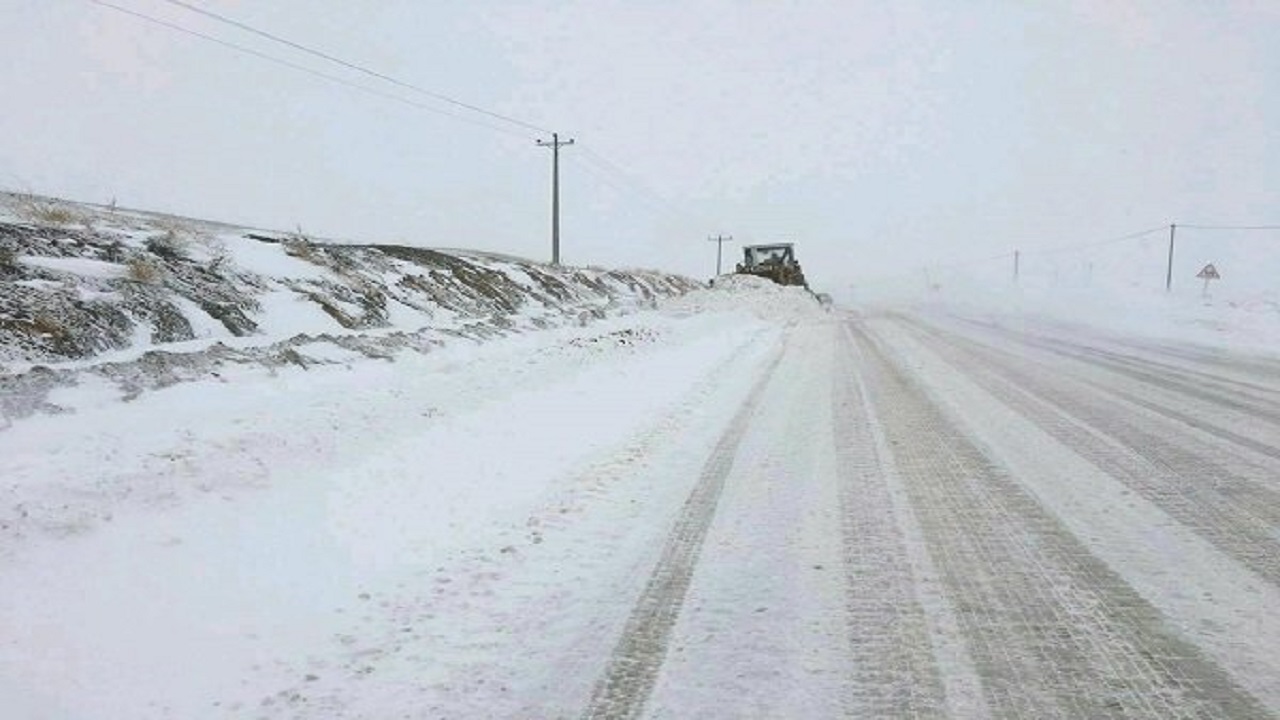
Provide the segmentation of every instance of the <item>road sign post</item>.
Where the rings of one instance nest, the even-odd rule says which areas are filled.
[[[1210,281],[1220,279],[1220,274],[1213,263],[1209,263],[1204,266],[1196,276],[1204,281],[1202,292],[1202,296],[1206,296]]]

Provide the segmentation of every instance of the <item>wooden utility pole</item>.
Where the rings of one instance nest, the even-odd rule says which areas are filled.
[[[1015,284],[1019,284],[1020,272],[1020,250],[1015,250],[1013,254],[1013,279]]]
[[[560,265],[559,220],[559,184],[558,159],[560,147],[574,144],[574,139],[563,141],[559,140],[558,133],[552,133],[552,141],[536,140],[537,145],[552,148],[553,154],[552,181],[552,265]]]
[[[1170,231],[1169,244],[1166,279],[1166,292],[1171,292],[1172,274],[1172,269],[1174,257],[1174,245],[1176,229],[1176,224],[1170,224]]]
[[[729,242],[733,240],[732,236],[718,235],[714,237],[708,237],[708,241],[715,242],[717,243],[717,249],[716,276],[717,278],[721,275],[722,251],[722,246],[724,242]]]

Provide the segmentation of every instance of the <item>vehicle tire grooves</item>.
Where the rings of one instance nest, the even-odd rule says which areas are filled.
[[[1261,376],[1270,381],[1280,382],[1280,361],[1261,357],[1224,357],[1214,351],[1198,350],[1189,350],[1183,347],[1162,344],[1155,346],[1161,354],[1180,358],[1202,367],[1211,368],[1218,371],[1239,372],[1256,378]],[[1126,342],[1125,345],[1141,351],[1151,349],[1131,342]],[[1271,392],[1280,392],[1280,388],[1271,385]]]
[[[1172,442],[1123,421],[1121,413],[1090,403],[1083,394],[1050,386],[1041,375],[1032,376],[1017,369],[1012,362],[975,343],[927,327],[915,326],[917,332],[933,350],[988,392],[1078,454],[1273,584],[1280,584],[1280,541],[1272,530],[1280,525],[1280,493],[1236,474]]]
[[[1280,447],[1245,436],[1201,419],[1124,391],[1119,390],[1091,381],[1085,381],[1091,386],[1155,413],[1201,431],[1205,433],[1276,460],[1280,460]]]
[[[1192,382],[1181,378],[1174,374],[1163,374],[1144,368],[1141,363],[1128,359],[1116,359],[1094,349],[1075,351],[1057,347],[1040,345],[1045,349],[1056,354],[1107,370],[1116,374],[1211,405],[1221,407],[1275,425],[1280,425],[1280,412],[1276,411],[1274,403],[1268,402],[1256,394],[1249,394],[1225,387],[1220,383]]]
[[[879,458],[861,390],[852,376],[841,374],[836,377],[832,402],[842,524],[850,645],[853,673],[850,685],[852,717],[939,718],[948,716],[943,686],[931,647],[923,610],[916,596],[913,575],[902,534],[893,515],[894,505]],[[855,368],[852,347],[842,332],[835,368]]]
[[[685,502],[666,539],[659,559],[632,610],[602,675],[596,683],[589,703],[581,718],[639,718],[650,695],[665,657],[671,632],[680,613],[704,540],[712,522],[725,481],[731,470],[740,444],[782,357],[781,350],[771,360],[711,452],[701,471],[698,482]]]
[[[1257,384],[1260,376],[1267,379],[1263,382],[1280,381],[1280,362],[1262,357],[1224,357],[1211,351],[1195,351],[1179,346],[1156,343],[1139,343],[1130,339],[1103,337],[1104,342],[1116,343],[1139,353],[1154,351],[1163,356],[1181,358],[1196,367],[1181,366],[1157,361],[1137,355],[1128,355],[1122,352],[1102,351],[1116,358],[1125,358],[1152,368],[1170,371],[1245,390],[1257,390],[1270,394],[1280,395],[1280,384]],[[1041,335],[1031,336],[994,323],[953,315],[952,319],[1026,344],[1028,340],[1057,343],[1062,348],[1063,342],[1054,338]],[[1243,380],[1225,373],[1243,373],[1252,379]],[[1251,399],[1251,394],[1236,392]],[[1201,380],[1195,380],[1192,384],[1201,385]]]
[[[1268,713],[1199,650],[1167,628],[1163,616],[1087,548],[1013,478],[996,466],[858,326],[852,328],[866,358],[865,371],[874,407],[894,456],[894,462],[954,605],[993,716],[1011,718],[1143,717],[1148,718],[1268,717]]]
[[[1145,357],[1098,348],[1081,348],[1084,352],[1133,369],[1140,372],[1153,373],[1158,377],[1176,379],[1181,385],[1201,388],[1210,387],[1220,392],[1237,396],[1245,400],[1256,400],[1267,406],[1275,407],[1277,401],[1258,396],[1275,396],[1280,399],[1280,389],[1248,381],[1231,378],[1201,370],[1164,362]],[[1058,347],[1065,347],[1060,342]]]
[[[1274,460],[1280,460],[1280,449],[1274,442],[1262,441],[1241,434],[1193,415],[1187,414],[1169,406],[1167,396],[1164,402],[1155,402],[1145,397],[1141,397],[1088,377],[1076,377],[1078,381],[1098,390],[1195,429]],[[920,331],[940,337],[951,338],[987,353],[999,353],[1006,358],[1010,357],[1008,352],[969,338],[964,338],[904,316],[898,316],[897,320]],[[1150,383],[1154,388],[1186,397],[1185,393],[1171,386]],[[1257,427],[1256,419],[1245,421],[1252,427]]]
[[[1247,393],[1223,384],[1234,381],[1207,378],[1203,381],[1188,380],[1182,371],[1167,365],[1092,348],[1075,348],[1054,340],[1025,336],[1000,328],[1001,335],[1016,342],[1084,363],[1210,405],[1224,408],[1280,427],[1280,413],[1276,409],[1276,404],[1259,397],[1257,393]]]

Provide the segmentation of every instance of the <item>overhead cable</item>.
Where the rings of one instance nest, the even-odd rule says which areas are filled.
[[[1124,242],[1160,232],[1164,232],[1169,229],[1170,225],[1163,225],[1115,237],[1081,243],[1066,244],[1041,250],[1036,249],[1021,251],[1024,255],[1040,255],[1057,254]]]
[[[386,74],[340,58],[278,35],[180,0],[163,0],[167,3],[256,35],[369,76],[467,110],[478,113],[540,133],[550,133],[550,130],[514,117],[486,109],[396,78]]]
[[[1177,229],[1184,229],[1234,231],[1259,231],[1280,230],[1280,225],[1231,226],[1229,225],[1207,225],[1187,224],[1177,223]]]
[[[476,118],[462,115],[409,99],[399,95],[373,88],[244,46],[231,42],[103,0],[88,0],[93,3],[165,28],[213,43],[229,49],[256,57],[262,60],[286,67],[365,93],[404,104],[415,108],[525,139],[526,134],[508,127],[482,121]]]
[[[581,159],[590,163],[597,170],[614,178],[618,181],[609,183],[617,189],[632,193],[639,200],[653,209],[672,218],[688,222],[701,222],[679,206],[652,189],[629,172],[625,170],[587,145],[581,149]],[[581,162],[581,167],[587,167],[586,162]]]

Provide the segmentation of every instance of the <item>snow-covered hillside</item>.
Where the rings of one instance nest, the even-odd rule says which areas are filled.
[[[4,195],[0,197],[0,389],[0,410],[9,421],[37,410],[57,411],[48,393],[90,376],[131,396],[144,389],[224,373],[229,364],[305,365],[344,362],[354,357],[388,357],[403,349],[426,350],[459,338],[480,339],[564,325],[576,325],[654,305],[657,298],[682,294],[698,285],[687,278],[650,271],[557,267],[479,252],[434,250],[398,245],[356,245],[317,241],[301,233],[275,233],[206,222],[26,196]]]
[[[611,638],[588,624],[616,618],[625,605],[598,615],[584,611],[630,589],[653,544],[635,540],[664,525],[695,465],[776,348],[788,323],[829,318],[808,293],[749,278],[671,296],[689,285],[661,275],[547,268],[495,258],[425,255],[447,270],[396,257],[394,249],[322,247],[314,255],[360,262],[360,278],[383,272],[378,291],[404,300],[418,298],[389,280],[435,273],[439,305],[421,303],[439,325],[413,332],[336,329],[318,301],[306,295],[345,276],[319,259],[292,257],[278,244],[222,235],[239,262],[259,264],[233,271],[267,311],[246,315],[277,331],[292,331],[281,304],[329,332],[301,340],[246,336],[266,346],[246,347],[228,339],[191,353],[152,348],[136,361],[66,363],[19,374],[41,388],[43,412],[14,417],[0,436],[0,595],[0,693],[6,718],[109,718],[392,717],[410,710],[445,717],[533,717],[562,698],[548,680],[589,683],[597,667],[575,672],[545,662],[570,637]],[[511,291],[484,300],[453,278],[482,272]],[[607,582],[584,585],[563,574],[605,568]],[[24,268],[50,265],[26,251],[18,261]],[[150,393],[129,392],[128,383],[149,383]],[[84,253],[79,239],[62,246]]]

